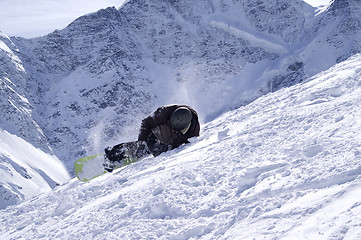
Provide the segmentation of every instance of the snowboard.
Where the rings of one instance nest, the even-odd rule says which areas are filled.
[[[148,153],[147,147],[143,143],[137,141],[122,143],[113,147],[108,150],[107,156],[117,159],[118,158],[123,159],[119,162],[115,162],[115,167],[113,170],[127,166],[130,164],[147,155]],[[89,156],[81,158],[76,160],[74,164],[74,171],[76,176],[80,181],[85,182],[107,173],[103,166],[104,160],[104,153],[100,153]]]
[[[84,157],[76,160],[74,164],[74,169],[76,177],[81,181],[85,182],[95,178],[108,172],[104,170],[103,163],[104,155],[101,153],[98,154],[95,154],[90,156]]]
[[[97,154],[81,158],[76,160],[74,164],[74,168],[75,174],[78,179],[83,182],[89,181],[106,173],[109,171],[105,171],[103,166],[104,154],[102,153],[98,153],[100,154]],[[119,168],[123,168],[134,162],[129,159],[125,159],[122,166],[115,164],[113,171]]]

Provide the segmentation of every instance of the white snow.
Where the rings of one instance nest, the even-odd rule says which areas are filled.
[[[6,130],[0,129],[0,159],[2,160],[0,166],[0,173],[1,177],[0,186],[3,186],[0,190],[8,192],[8,197],[2,198],[0,204],[0,210],[20,200],[28,199],[36,195],[49,191],[57,185],[67,182],[70,178],[68,172],[59,159],[38,149],[18,136],[8,133]]]
[[[4,42],[0,40],[0,58],[2,54],[3,55],[7,55],[7,56],[16,67],[16,69],[20,71],[21,72],[25,72],[25,70],[23,66],[21,61],[18,56],[15,55],[11,50]],[[0,38],[10,39],[6,35],[0,32]]]
[[[86,183],[74,179],[51,192],[40,195],[16,205],[0,210],[0,239],[7,239],[361,239],[361,134],[361,113],[360,109],[361,95],[361,54],[355,56],[313,77],[306,82],[265,95],[248,105],[229,112],[202,126],[201,137],[191,139],[191,143],[156,157],[148,157],[120,171],[104,175]]]

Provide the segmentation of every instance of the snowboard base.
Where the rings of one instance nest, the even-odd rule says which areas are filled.
[[[144,143],[139,141],[134,141],[132,142],[127,142],[119,144],[111,148],[105,149],[107,156],[110,160],[114,161],[115,167],[113,170],[126,166],[149,154],[148,146]],[[103,164],[104,162],[104,153],[100,153],[89,156],[81,158],[75,161],[74,165],[74,169],[76,177],[81,181],[85,182],[95,178],[102,175],[107,172],[104,168]],[[119,162],[118,159],[122,159]]]
[[[81,158],[75,161],[74,165],[74,169],[76,177],[81,181],[85,182],[97,177],[107,172],[107,171],[104,170],[103,163],[104,155],[101,153]]]
[[[104,163],[104,154],[102,153],[98,153],[100,154],[97,154],[81,158],[75,161],[74,165],[74,169],[76,177],[81,181],[84,182],[91,180],[108,172],[109,171],[104,170],[103,161]],[[125,167],[138,160],[136,159],[131,159],[127,158],[123,160],[122,165],[119,165],[116,163],[114,168],[112,172],[117,169]]]

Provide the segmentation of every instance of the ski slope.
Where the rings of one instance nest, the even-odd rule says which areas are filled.
[[[357,55],[300,84],[265,95],[248,105],[224,114],[203,126],[201,136],[193,139],[189,144],[154,158],[149,157],[131,165],[126,169],[102,176],[86,183],[81,183],[75,179],[54,189],[54,190],[0,211],[0,239],[236,239],[361,239],[361,107],[361,55]]]

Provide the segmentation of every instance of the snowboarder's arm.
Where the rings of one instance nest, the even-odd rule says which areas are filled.
[[[138,141],[147,141],[149,136],[151,133],[153,128],[154,128],[162,124],[164,124],[168,121],[171,114],[177,107],[177,105],[173,105],[171,106],[167,106],[158,108],[153,114],[147,117],[142,121],[140,131],[138,137]]]
[[[142,121],[140,131],[138,137],[138,141],[147,141],[149,136],[151,133],[151,129],[155,127],[156,125],[155,121],[154,120],[151,116],[149,116]]]

